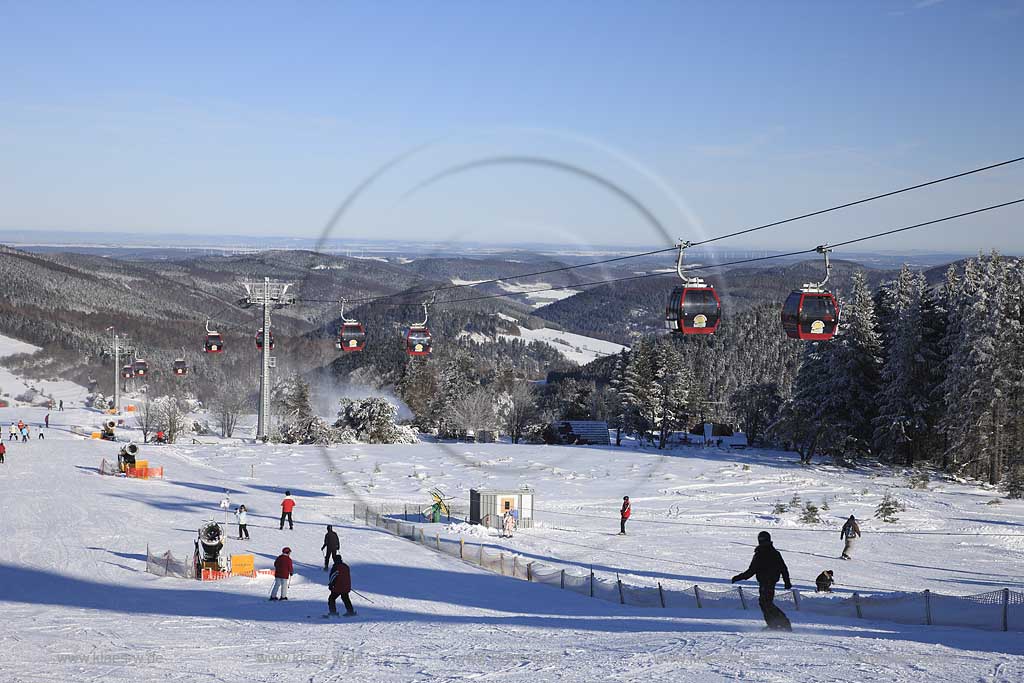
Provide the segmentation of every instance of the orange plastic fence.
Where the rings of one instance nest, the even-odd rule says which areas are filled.
[[[202,581],[216,581],[226,579],[232,575],[228,572],[205,568],[202,569],[201,578]]]
[[[163,467],[147,467],[143,468],[137,467],[129,467],[126,471],[126,476],[130,478],[150,479],[151,478],[163,478],[164,474]]]
[[[227,579],[232,577],[232,573],[227,571],[223,571],[206,568],[202,569],[201,578],[204,581],[217,581]],[[235,576],[247,576],[250,578],[255,578],[258,576],[273,576],[276,571],[272,569],[258,569],[249,574],[235,574]]]

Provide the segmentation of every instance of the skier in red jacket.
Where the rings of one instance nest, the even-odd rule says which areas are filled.
[[[293,563],[290,557],[291,548],[284,547],[281,555],[276,558],[275,563],[275,583],[270,598],[271,601],[282,600],[288,600],[287,594],[288,582],[291,576],[294,574]],[[278,597],[279,592],[281,597]]]
[[[290,490],[286,490],[285,495],[281,502],[281,508],[282,510],[279,529],[283,530],[286,517],[288,522],[290,530],[293,530],[292,512],[296,504],[294,499],[291,495]]]
[[[630,516],[631,512],[631,506],[628,496],[624,496],[622,506],[620,512],[620,535],[626,535],[625,527],[626,523]]]
[[[336,604],[337,597],[341,598],[346,608],[345,617],[356,616],[349,595],[351,591],[351,575],[349,566],[344,563],[340,555],[335,554],[329,581],[330,594],[328,602],[329,610],[329,616],[338,616]]]

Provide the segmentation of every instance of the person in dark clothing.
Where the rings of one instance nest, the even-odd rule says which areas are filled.
[[[351,584],[351,575],[349,566],[344,563],[340,555],[333,554],[334,564],[331,570],[329,581],[330,594],[328,602],[329,615],[338,616],[336,602],[339,596],[346,608],[345,616],[349,617],[357,615],[350,600]]]
[[[781,575],[786,590],[790,590],[792,586],[788,569],[780,553],[774,548],[769,532],[763,531],[758,534],[758,546],[755,550],[749,569],[731,578],[733,583],[756,576],[759,586],[759,604],[768,628],[775,630],[793,630],[787,616],[774,604],[775,587]]]
[[[832,586],[834,582],[832,570],[825,570],[816,579],[816,587],[815,592],[832,592]]]
[[[60,400],[59,403],[59,411],[63,411],[64,409],[64,405],[63,400]]]
[[[626,533],[625,529],[626,523],[631,514],[631,504],[628,496],[624,496],[622,506],[620,510],[620,535],[625,535]]]
[[[340,541],[338,536],[331,525],[327,525],[327,530],[321,550],[325,550],[324,571],[328,570],[328,564],[332,557],[337,557],[340,549]]]
[[[861,530],[855,518],[852,514],[842,528],[840,536],[844,543],[844,547],[840,559],[851,560],[850,553],[855,544],[855,540],[861,536]]]

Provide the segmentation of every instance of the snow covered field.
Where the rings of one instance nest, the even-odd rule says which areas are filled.
[[[558,351],[567,359],[583,365],[601,357],[618,353],[627,347],[615,343],[572,333],[546,328],[533,330],[520,326],[520,338],[526,342],[536,341],[545,343]],[[498,335],[507,339],[515,339],[514,335]]]
[[[353,681],[466,680],[905,681],[942,680],[1019,681],[1024,675],[1022,634],[906,625],[792,613],[795,634],[763,633],[758,612],[626,607],[492,574],[351,520],[352,503],[429,502],[426,491],[437,485],[464,507],[469,488],[530,485],[536,488],[539,527],[508,540],[470,536],[537,559],[620,574],[631,582],[714,585],[746,567],[757,530],[771,529],[799,587],[806,589],[820,569],[834,568],[839,590],[931,590],[948,593],[975,593],[999,587],[1021,588],[1024,505],[973,486],[935,480],[928,490],[906,488],[903,477],[881,470],[801,469],[785,453],[683,449],[668,454],[624,448],[443,444],[322,448],[242,444],[144,446],[142,455],[167,472],[163,482],[101,477],[96,470],[101,458],[114,459],[118,445],[78,438],[70,428],[98,424],[100,414],[76,407],[52,415],[45,442],[11,443],[0,476],[5,543],[0,565],[0,603],[6,627],[0,635],[0,681]],[[237,578],[211,584],[145,574],[145,549],[188,557],[198,524],[225,516],[217,507],[225,489],[250,510],[251,542],[230,541],[229,552],[255,552],[258,567],[269,567],[283,545],[291,546],[298,568],[288,603],[268,603],[270,580]],[[325,577],[319,550],[326,522],[338,527],[356,588],[373,603],[354,595],[358,619],[325,622]],[[773,503],[794,495],[830,506],[822,526],[802,525],[792,513],[773,517]],[[838,560],[838,522],[851,512],[861,518],[865,536],[850,563]],[[870,519],[876,504],[888,489],[908,508],[893,525]],[[286,487],[298,498],[295,531],[277,529],[278,504]],[[0,408],[0,421],[42,422],[43,408]],[[616,536],[618,503],[628,493],[635,512],[626,537]]]

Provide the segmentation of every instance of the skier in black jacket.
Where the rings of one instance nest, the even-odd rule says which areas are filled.
[[[334,555],[338,554],[340,547],[340,540],[337,534],[333,529],[331,525],[327,525],[327,530],[321,550],[326,550],[324,565],[324,571],[327,571],[329,562]]]
[[[763,531],[758,534],[758,546],[755,550],[749,569],[731,578],[733,583],[748,579],[755,575],[759,585],[759,604],[768,628],[775,630],[793,630],[787,616],[774,604],[775,587],[781,576],[788,591],[792,586],[788,569],[780,553],[774,548],[769,532]]]

